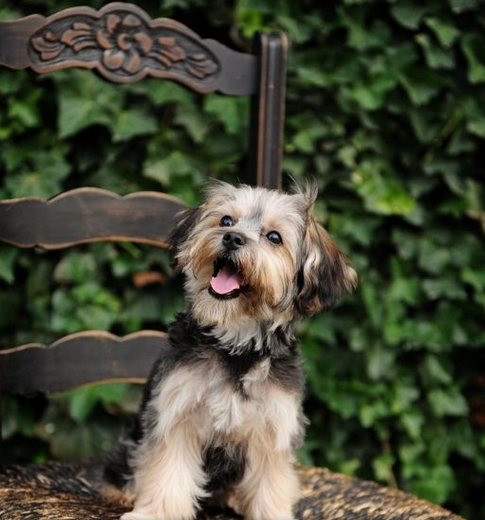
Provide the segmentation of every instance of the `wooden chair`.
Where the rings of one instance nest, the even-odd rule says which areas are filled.
[[[14,21],[0,22],[0,66],[16,69],[30,68],[40,74],[72,67],[94,69],[109,81],[123,83],[139,81],[147,76],[177,81],[202,94],[215,91],[228,95],[252,95],[250,154],[251,162],[246,182],[269,187],[280,187],[285,84],[286,40],[282,34],[257,34],[253,54],[238,53],[213,40],[204,40],[180,23],[162,18],[151,20],[143,10],[131,4],[112,3],[97,11],[87,7],[70,8],[48,17],[33,15]],[[131,241],[165,248],[175,214],[184,207],[182,202],[162,193],[140,192],[122,197],[99,188],[79,188],[48,200],[22,198],[0,202],[0,240],[15,247],[57,249],[97,241]],[[166,338],[163,332],[143,331],[123,337],[100,331],[88,331],[69,335],[50,345],[31,344],[0,351],[0,392],[25,395],[37,392],[50,393],[105,381],[132,381],[142,383]],[[41,519],[117,519],[125,510],[122,505],[106,503],[98,494],[96,484],[101,479],[100,466],[97,462],[52,463],[4,467],[0,473],[0,520]],[[302,496],[296,512],[297,518],[374,520],[435,519],[458,519],[454,514],[400,492],[319,469],[301,467]],[[232,512],[203,511],[201,519],[236,519]]]

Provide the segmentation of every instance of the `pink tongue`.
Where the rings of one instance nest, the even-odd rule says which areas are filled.
[[[217,276],[212,278],[210,284],[212,289],[218,294],[227,294],[237,289],[240,289],[242,280],[240,275],[231,269],[229,269],[225,266],[218,274]]]

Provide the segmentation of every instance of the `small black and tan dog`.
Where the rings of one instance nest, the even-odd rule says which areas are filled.
[[[293,330],[296,319],[328,309],[344,293],[355,287],[357,276],[344,255],[321,226],[316,223],[311,212],[317,194],[314,185],[288,194],[257,188],[216,183],[209,187],[203,204],[182,214],[172,236],[175,266],[185,274],[186,308],[169,328],[169,342],[152,371],[138,416],[105,470],[106,479],[133,504],[133,511],[123,515],[121,520],[188,520],[194,518],[201,503],[210,498],[232,508],[249,520],[291,520],[293,506],[298,497],[298,482],[293,466],[295,449],[302,440],[305,422],[302,407],[304,378]]]

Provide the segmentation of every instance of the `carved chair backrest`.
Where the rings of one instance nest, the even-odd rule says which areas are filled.
[[[111,3],[98,11],[86,6],[70,8],[48,17],[34,14],[17,20],[0,21],[0,66],[12,69],[31,69],[40,75],[71,67],[93,69],[107,80],[117,83],[132,83],[148,76],[176,81],[201,94],[212,92],[235,96],[251,96],[252,100],[248,157],[249,168],[244,180],[250,184],[276,188],[281,185],[281,168],[287,47],[284,35],[259,33],[255,36],[252,54],[237,52],[211,39],[203,39],[185,26],[173,20],[162,18],[151,19],[143,10],[133,4]],[[122,197],[99,188],[78,188],[47,201],[35,198],[20,198],[0,202],[0,241],[22,248],[62,249],[77,244],[101,241],[129,241],[165,247],[176,214],[184,207],[183,203],[167,195],[153,192],[140,192]],[[31,344],[0,351],[0,391],[19,394],[60,391],[99,381],[144,381],[151,365],[166,337],[163,332],[143,331],[121,338],[107,332],[85,331],[62,338],[51,345]]]

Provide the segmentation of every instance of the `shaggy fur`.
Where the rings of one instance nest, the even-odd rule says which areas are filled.
[[[293,328],[296,319],[328,309],[341,295],[356,285],[356,275],[343,254],[310,213],[317,193],[313,187],[291,194],[244,186],[237,188],[219,182],[208,189],[203,205],[182,214],[172,236],[175,267],[184,273],[187,306],[169,329],[169,345],[156,363],[146,386],[140,411],[105,471],[106,479],[134,504],[133,511],[123,515],[122,520],[191,520],[204,500],[216,501],[241,513],[248,520],[291,520],[293,507],[298,497],[298,481],[294,468],[294,450],[302,441],[305,420],[301,408],[304,380]]]

